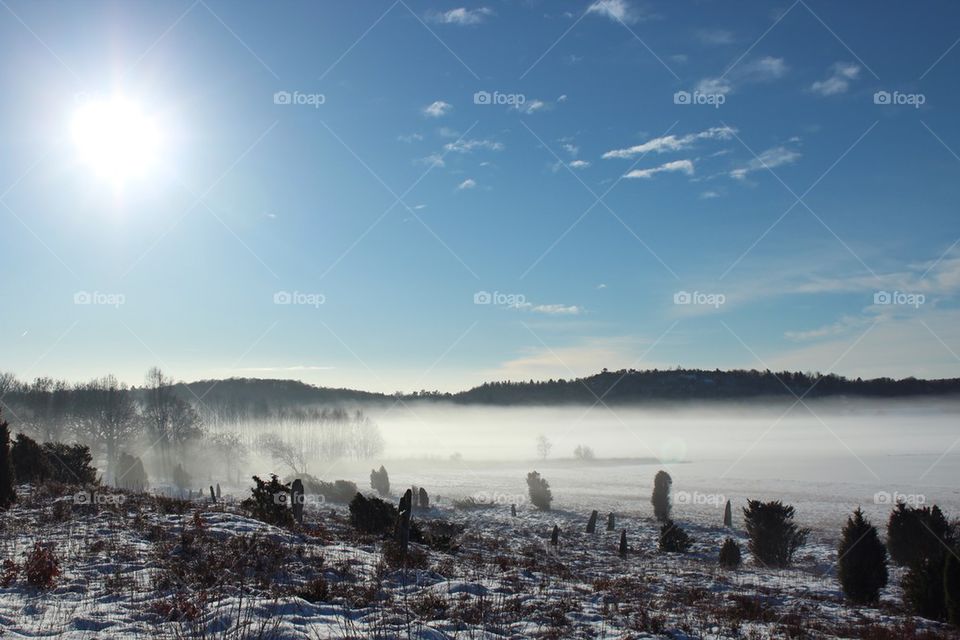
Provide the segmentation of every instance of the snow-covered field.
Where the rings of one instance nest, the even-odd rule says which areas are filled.
[[[879,608],[857,608],[843,602],[835,577],[836,549],[843,521],[859,505],[883,533],[893,499],[940,505],[950,519],[960,516],[960,453],[954,449],[958,411],[953,404],[847,406],[817,404],[815,412],[784,415],[782,408],[711,408],[583,412],[571,409],[457,409],[423,406],[407,412],[401,407],[377,414],[387,445],[385,462],[395,495],[414,484],[430,491],[432,509],[414,514],[427,542],[414,545],[412,565],[401,566],[382,538],[358,535],[349,524],[346,506],[308,500],[305,528],[282,530],[248,518],[238,507],[250,487],[228,486],[210,465],[193,471],[197,487],[221,482],[226,499],[215,505],[205,498],[183,503],[141,494],[107,499],[100,505],[74,503],[75,488],[22,487],[19,503],[0,519],[0,633],[3,638],[597,638],[929,638],[955,637],[954,630],[907,615],[900,599],[901,570],[893,568]],[[783,501],[796,507],[796,522],[812,531],[793,568],[776,571],[757,565],[746,550],[741,510],[748,498]],[[659,530],[649,500],[653,477],[662,468],[673,476],[673,518],[696,539],[692,551],[683,555],[658,553]],[[12,564],[21,564],[37,541],[52,547],[63,571],[50,591],[32,590]],[[308,471],[323,480],[348,479],[368,491],[370,463],[312,462]],[[532,468],[541,472],[553,488],[554,510],[540,513],[527,503],[525,476]],[[739,571],[724,571],[716,564],[720,543],[730,534],[741,543],[746,562]],[[548,460],[532,460],[536,435],[545,433],[555,446]],[[598,459],[576,461],[569,455],[577,443],[593,447]],[[725,500],[734,503],[734,530],[721,527]],[[601,512],[597,534],[586,534],[585,525],[592,509]],[[630,553],[620,558],[617,551],[620,530],[627,530]],[[263,476],[278,465],[258,459],[247,464]],[[454,504],[468,496],[488,506],[466,510]],[[548,544],[554,524],[561,528],[559,549]],[[607,512],[616,513],[616,531],[605,531]]]
[[[187,504],[135,495],[97,506],[74,504],[69,494],[23,488],[19,505],[5,516],[1,542],[4,559],[21,561],[37,540],[53,545],[63,571],[52,591],[33,591],[18,577],[0,591],[0,624],[5,638],[61,637],[66,638],[605,638],[749,638],[782,637],[947,638],[952,633],[944,627],[906,616],[900,606],[897,570],[879,608],[854,608],[842,603],[834,575],[836,533],[817,529],[792,569],[776,571],[756,566],[746,553],[746,566],[735,572],[720,570],[715,560],[719,544],[730,532],[719,526],[719,514],[676,505],[676,518],[697,541],[687,555],[657,553],[658,528],[644,500],[618,501],[616,532],[605,532],[605,505],[596,534],[584,533],[588,511],[566,507],[546,513],[521,505],[514,519],[507,504],[472,510],[455,510],[447,497],[414,518],[425,531],[441,534],[456,526],[451,550],[439,535],[431,546],[415,545],[413,568],[400,569],[380,539],[358,535],[349,527],[344,506],[308,507],[305,527],[295,532],[279,529],[242,516],[232,497],[217,505],[200,500]],[[616,553],[620,528],[628,531],[630,552],[624,559]],[[558,550],[548,544],[554,523],[562,529]],[[746,546],[737,529],[731,534]]]

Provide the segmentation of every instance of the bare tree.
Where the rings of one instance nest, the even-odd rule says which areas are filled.
[[[186,446],[191,442],[200,438],[203,433],[202,422],[199,414],[190,402],[174,396],[170,409],[170,427],[169,431],[171,443],[181,455],[185,453]]]
[[[541,434],[537,438],[537,451],[539,456],[542,460],[546,460],[548,458],[553,447],[552,443],[548,440],[546,436]]]
[[[261,448],[276,462],[284,464],[290,467],[294,474],[301,474],[306,472],[306,453],[303,448],[285,440],[275,434],[264,434],[259,438],[258,443]]]
[[[83,397],[82,406],[78,411],[79,417],[78,424],[81,435],[92,445],[104,447],[107,461],[107,477],[109,482],[113,482],[121,447],[135,435],[138,430],[138,415],[135,405],[127,387],[119,383],[114,376],[109,375],[91,382],[76,390],[79,396]]]

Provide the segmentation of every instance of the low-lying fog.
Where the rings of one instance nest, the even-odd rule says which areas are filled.
[[[504,503],[524,501],[526,471],[536,468],[552,483],[556,508],[646,510],[654,472],[664,467],[672,474],[678,511],[706,519],[720,518],[723,496],[741,505],[746,498],[783,499],[796,505],[800,517],[810,525],[836,526],[859,504],[878,521],[884,521],[889,510],[884,495],[941,504],[952,518],[960,515],[960,435],[960,402],[939,400],[883,401],[825,401],[730,404],[666,405],[655,407],[554,407],[502,408],[419,403],[364,407],[364,412],[379,426],[384,442],[383,455],[371,461],[309,462],[308,472],[324,479],[346,478],[368,488],[369,467],[385,463],[394,487],[416,484],[446,498],[478,495]],[[553,445],[545,461],[538,455],[537,440],[542,434]],[[594,460],[574,459],[577,445],[591,448]]]

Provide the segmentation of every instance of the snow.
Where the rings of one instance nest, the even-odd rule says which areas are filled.
[[[507,504],[468,510],[454,510],[445,497],[428,512],[415,514],[415,521],[443,519],[464,525],[457,553],[451,554],[411,545],[426,556],[423,566],[403,570],[385,565],[380,540],[353,533],[342,505],[307,509],[307,527],[323,527],[324,536],[274,527],[242,515],[234,498],[215,505],[204,499],[193,502],[184,514],[162,514],[153,499],[141,496],[112,507],[73,506],[67,517],[55,518],[51,499],[22,487],[20,503],[3,517],[2,557],[21,562],[35,541],[53,544],[63,572],[52,591],[35,592],[21,578],[0,590],[0,622],[6,639],[58,637],[73,640],[96,638],[236,637],[290,639],[397,637],[426,639],[560,637],[607,638],[719,638],[756,631],[756,637],[781,637],[791,623],[828,637],[845,637],[844,625],[899,624],[908,620],[899,607],[898,569],[878,608],[856,608],[843,603],[835,578],[836,533],[827,527],[815,529],[793,569],[769,570],[751,562],[743,533],[719,526],[722,511],[675,507],[675,519],[696,539],[689,554],[662,554],[657,551],[658,528],[646,497],[617,501],[617,530],[607,532],[604,509],[595,535],[584,533],[590,509],[566,504],[558,496],[558,510],[543,513],[521,504],[514,519]],[[217,587],[203,587],[187,576],[166,585],[160,579],[179,556],[197,547],[227,563],[215,568],[215,577],[225,578]],[[739,540],[746,565],[736,572],[722,571],[716,564],[716,551],[727,534]],[[250,571],[240,580],[226,579],[236,567],[266,559],[277,550],[284,556],[267,570],[269,581]],[[330,589],[325,602],[309,602],[295,593],[321,575]],[[262,541],[249,556],[228,557],[230,543],[255,537]],[[196,605],[197,614],[170,621],[161,608],[179,603]],[[627,529],[630,551],[625,559],[617,554],[621,529]],[[548,544],[554,523],[562,529],[558,550]],[[729,612],[754,606],[762,613],[737,615]],[[920,628],[943,629],[939,625],[917,619]]]

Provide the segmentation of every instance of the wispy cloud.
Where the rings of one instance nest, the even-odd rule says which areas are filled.
[[[583,160],[574,160],[567,164],[572,168],[579,169],[585,168],[590,166],[590,162]]]
[[[612,19],[613,20],[628,23],[637,22],[641,17],[639,12],[625,0],[596,0],[587,9],[587,14],[594,14]]]
[[[451,104],[441,100],[438,100],[423,108],[424,115],[434,118],[438,118],[449,114],[453,108]]]
[[[462,139],[455,142],[445,144],[444,149],[449,152],[453,152],[465,154],[479,149],[484,150],[499,151],[503,150],[504,146],[501,142],[485,139]]]
[[[846,92],[850,85],[851,81],[855,80],[859,75],[861,68],[858,64],[843,62],[837,62],[830,68],[830,74],[826,79],[814,82],[809,89],[815,93],[825,96],[830,96]]]
[[[580,315],[583,311],[581,307],[574,305],[552,304],[534,305],[530,310],[536,313],[540,313],[550,315]]]
[[[711,45],[726,45],[733,44],[735,40],[733,33],[727,30],[714,28],[712,29],[701,29],[696,32],[696,37],[702,44]]]
[[[722,127],[714,127],[698,133],[692,133],[681,136],[669,135],[655,138],[641,144],[627,148],[608,151],[601,156],[605,159],[617,158],[626,159],[639,155],[649,153],[664,153],[687,149],[697,142],[703,140],[730,140],[737,131],[733,128],[724,126]]]
[[[406,143],[418,142],[423,140],[423,136],[418,133],[413,133],[406,135],[400,135],[397,137],[398,141]]]
[[[670,172],[681,172],[691,176],[694,172],[694,166],[691,160],[683,159],[685,160],[678,160],[665,163],[656,167],[645,169],[635,169],[624,175],[625,178],[634,179],[648,179],[659,173]]]
[[[308,365],[294,365],[292,366],[271,366],[235,368],[234,371],[255,372],[287,372],[310,371],[320,371],[333,370],[334,366]]]
[[[550,103],[537,99],[533,99],[519,104],[514,105],[513,108],[521,112],[529,115],[541,111],[550,109],[552,105]]]
[[[749,62],[745,62],[735,67],[725,76],[704,78],[697,84],[696,89],[699,93],[710,94],[719,94],[726,95],[733,92],[737,85],[752,83],[769,82],[780,78],[786,74],[788,69],[783,58],[767,56]]]
[[[446,163],[443,156],[440,154],[432,154],[420,159],[418,162],[431,166],[435,168],[442,168],[446,166]]]
[[[793,163],[801,157],[800,153],[783,146],[778,146],[764,151],[754,158],[749,161],[746,165],[730,171],[729,175],[734,178],[740,180],[744,179],[748,174],[759,170],[770,169]]]
[[[457,190],[466,190],[476,188],[477,183],[473,178],[468,178],[463,181],[457,186]]]
[[[432,11],[427,14],[427,20],[439,24],[449,24],[462,26],[479,24],[483,22],[494,14],[492,9],[485,7],[474,9],[468,9],[464,7],[460,7],[443,12]]]

